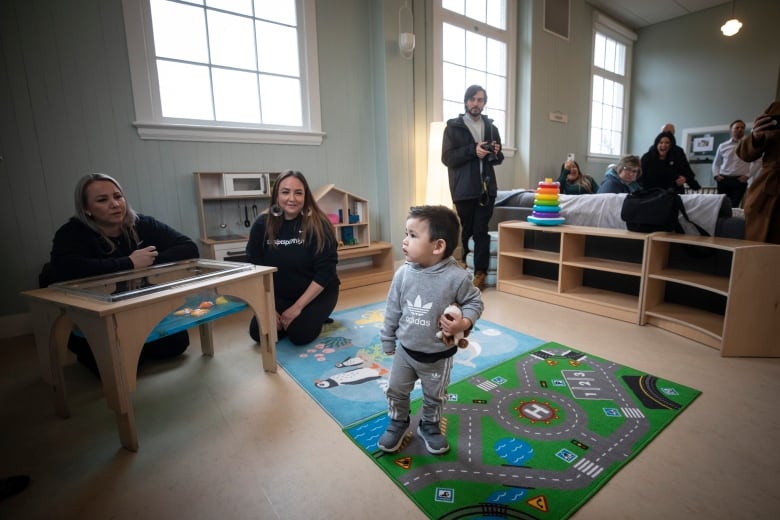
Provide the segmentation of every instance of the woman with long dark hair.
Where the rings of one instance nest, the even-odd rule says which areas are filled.
[[[307,181],[301,172],[286,170],[277,178],[272,191],[270,208],[258,217],[251,228],[247,251],[250,262],[258,265],[273,266],[278,270],[273,274],[276,315],[276,325],[280,336],[287,336],[294,345],[303,345],[311,342],[321,333],[323,323],[327,322],[337,302],[340,282],[336,272],[338,244],[333,226],[314,199]],[[256,318],[252,318],[249,331],[252,338],[259,342],[259,331]]]
[[[578,163],[572,159],[568,159],[561,165],[561,172],[558,181],[560,185],[560,193],[571,195],[592,194],[598,192],[599,186],[593,177],[583,173]]]
[[[674,134],[670,132],[661,132],[656,137],[653,144],[641,159],[642,179],[639,181],[643,188],[655,188],[672,189],[681,194],[684,194],[686,182],[691,189],[700,189],[700,185],[695,179],[695,175],[684,157],[684,153],[677,147]]]

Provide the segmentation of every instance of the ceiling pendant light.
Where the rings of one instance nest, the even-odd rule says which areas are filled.
[[[721,26],[721,31],[724,36],[730,37],[736,35],[739,31],[743,25],[734,15],[735,4],[735,0],[732,0],[732,12],[731,19],[725,22],[723,26]]]

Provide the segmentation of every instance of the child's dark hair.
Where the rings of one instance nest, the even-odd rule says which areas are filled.
[[[433,241],[440,239],[444,240],[446,245],[443,258],[447,258],[451,256],[455,249],[459,239],[460,227],[459,219],[454,211],[442,205],[435,206],[429,205],[423,206],[414,206],[410,208],[408,218],[414,218],[419,220],[428,222],[430,239]]]

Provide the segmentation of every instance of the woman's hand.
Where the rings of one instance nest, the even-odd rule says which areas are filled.
[[[278,323],[282,329],[286,330],[293,321],[301,314],[301,310],[295,304],[287,309],[282,313],[278,317]]]
[[[158,253],[155,246],[147,246],[147,247],[135,250],[129,257],[132,262],[135,270],[151,266],[154,262],[158,255]]]
[[[686,183],[686,178],[683,176],[681,175],[677,177],[675,181],[676,185],[681,187],[682,186]]]

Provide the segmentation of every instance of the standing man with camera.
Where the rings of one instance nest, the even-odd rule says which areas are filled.
[[[468,239],[473,236],[474,244],[474,285],[483,291],[490,258],[490,238],[488,232],[488,225],[492,216],[497,190],[494,166],[502,163],[504,156],[502,152],[500,135],[492,120],[482,114],[487,101],[486,89],[478,85],[470,85],[464,94],[465,113],[447,121],[442,144],[442,163],[448,167],[449,184],[451,196],[461,223],[462,260],[464,264],[468,253]]]

